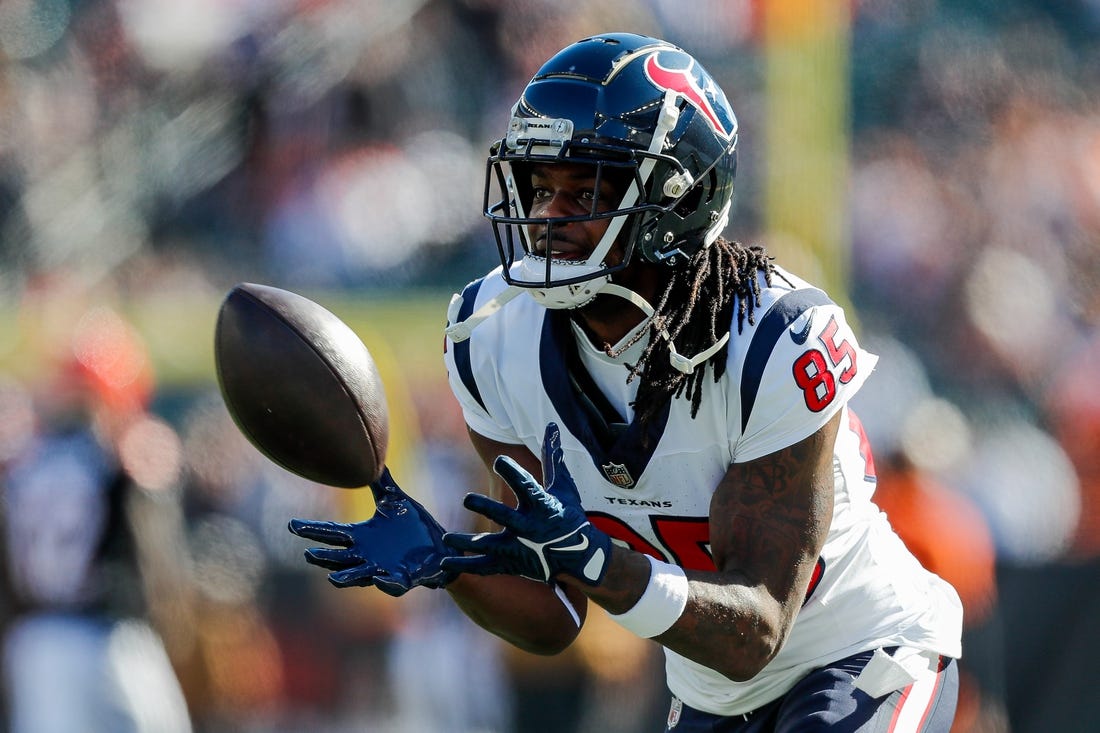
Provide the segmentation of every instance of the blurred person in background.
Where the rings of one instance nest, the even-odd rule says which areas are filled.
[[[949,730],[955,709],[962,610],[954,588],[919,565],[871,501],[874,479],[868,442],[848,404],[877,361],[859,347],[842,311],[825,293],[774,264],[764,251],[722,238],[733,192],[737,123],[725,95],[692,56],[661,40],[629,34],[610,34],[583,40],[560,51],[532,78],[513,110],[507,134],[491,151],[486,211],[496,230],[503,266],[467,287],[449,308],[446,364],[474,447],[492,473],[491,496],[467,495],[464,506],[498,525],[499,532],[448,533],[386,473],[373,487],[383,510],[361,524],[292,520],[291,532],[329,546],[307,550],[307,560],[328,570],[337,587],[372,585],[396,597],[415,587],[444,588],[473,621],[522,649],[552,656],[574,644],[593,601],[624,629],[663,645],[672,700],[667,729],[678,731]],[[497,184],[502,201],[489,200]]]
[[[77,322],[71,344],[58,365],[33,378],[34,429],[0,474],[0,513],[3,596],[9,600],[2,626],[2,681],[8,708],[7,723],[10,733],[185,733],[192,729],[187,703],[165,643],[178,651],[187,647],[192,628],[188,614],[186,565],[176,487],[180,459],[178,439],[171,427],[146,412],[154,382],[143,344],[129,325],[110,308],[96,307]]]

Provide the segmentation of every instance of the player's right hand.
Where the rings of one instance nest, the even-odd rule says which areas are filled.
[[[516,509],[480,494],[468,494],[463,502],[465,507],[484,516],[502,526],[503,530],[493,533],[447,533],[444,542],[456,551],[474,553],[445,559],[442,566],[452,571],[484,575],[509,574],[552,583],[558,574],[566,574],[593,586],[599,585],[607,569],[611,552],[611,538],[590,523],[581,502],[579,493],[565,463],[558,426],[551,421],[546,428],[542,450],[543,479],[541,483],[511,458],[502,455],[495,460],[494,469],[518,497]]]
[[[402,491],[385,467],[380,478],[370,486],[376,501],[376,513],[367,521],[349,524],[326,521],[291,519],[288,528],[295,535],[331,546],[312,548],[305,551],[306,562],[331,571],[328,578],[335,587],[374,586],[392,596],[400,596],[416,586],[444,588],[457,574],[442,569],[441,560],[457,553],[441,542],[445,531],[426,509]]]

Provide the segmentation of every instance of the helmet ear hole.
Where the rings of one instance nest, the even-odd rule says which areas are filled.
[[[713,185],[707,185],[706,181],[701,181],[692,187],[674,208],[674,212],[681,217],[686,217],[696,211],[702,203],[704,194],[704,187],[713,191]]]

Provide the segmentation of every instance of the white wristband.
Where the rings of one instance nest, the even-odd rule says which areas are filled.
[[[643,638],[650,638],[660,635],[669,629],[682,614],[687,604],[689,589],[689,584],[683,569],[678,566],[659,561],[647,555],[651,568],[649,583],[642,595],[632,608],[622,614],[610,614],[611,618],[624,628]]]

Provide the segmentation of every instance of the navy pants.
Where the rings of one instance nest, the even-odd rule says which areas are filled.
[[[828,731],[832,733],[948,733],[954,717],[958,693],[958,671],[956,660],[942,657],[934,685],[926,680],[874,699],[854,686],[854,679],[871,658],[873,652],[864,652],[838,661],[826,667],[815,670],[801,680],[784,696],[748,714],[725,717],[696,710],[685,705],[680,706],[678,720],[672,714],[665,733],[808,733],[814,731]]]

